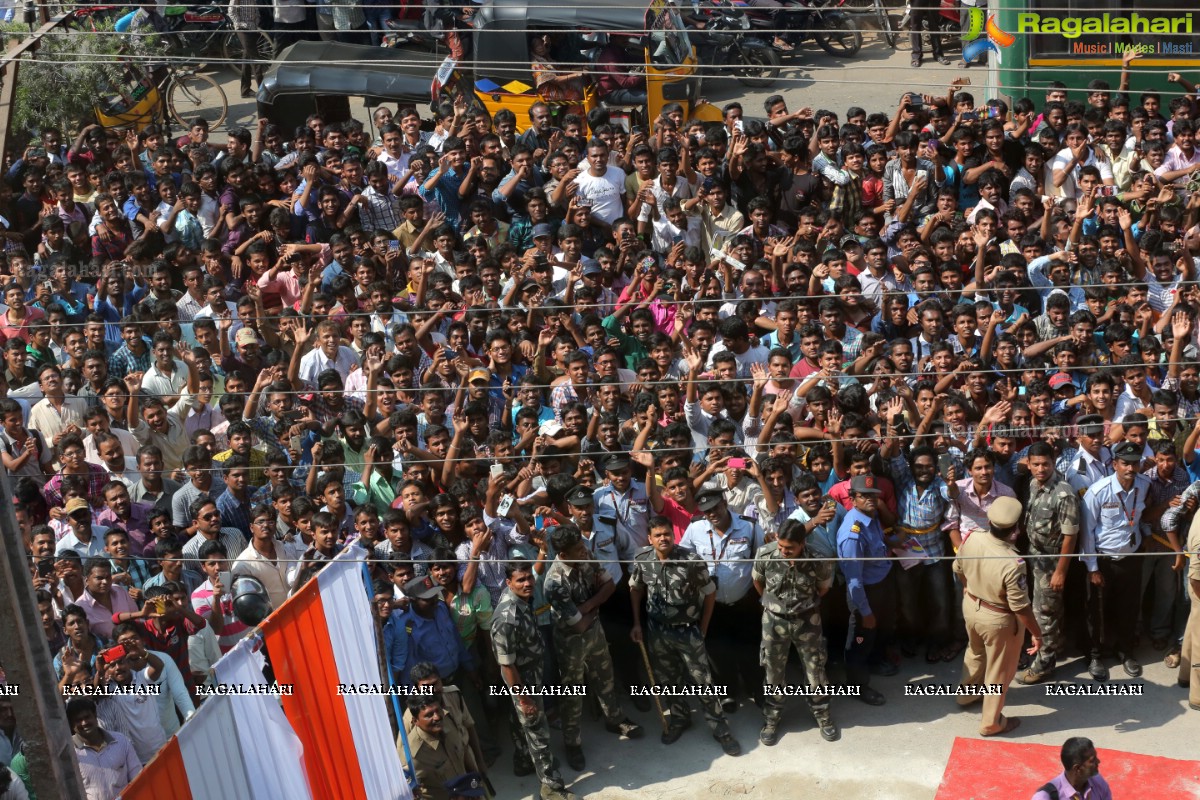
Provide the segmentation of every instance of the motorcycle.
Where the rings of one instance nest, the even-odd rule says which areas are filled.
[[[766,42],[750,33],[750,20],[743,9],[734,6],[725,0],[706,7],[704,16],[688,16],[692,26],[688,35],[695,44],[699,63],[705,65],[728,65],[737,80],[745,86],[763,88],[773,86],[780,73],[781,63],[778,52]]]
[[[432,52],[443,52],[447,50],[446,39],[446,29],[454,24],[453,13],[448,9],[430,3],[418,17],[389,17],[384,20],[385,31],[382,37],[381,46],[387,48],[415,49]]]
[[[798,55],[800,44],[811,38],[824,52],[837,57],[848,58],[856,55],[862,47],[863,37],[854,19],[840,7],[846,0],[797,0],[778,9],[747,8],[752,28],[776,32],[794,49],[785,51],[785,55]]]

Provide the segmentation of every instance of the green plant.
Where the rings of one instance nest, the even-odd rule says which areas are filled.
[[[128,92],[137,80],[130,72],[146,65],[146,59],[161,56],[166,49],[161,37],[115,33],[112,22],[97,22],[94,30],[79,30],[61,26],[46,34],[35,53],[21,60],[16,82],[13,115],[13,130],[33,133],[45,127],[56,126],[68,135],[95,120],[94,106],[106,99]],[[29,31],[23,24],[0,25],[6,37],[27,36]]]

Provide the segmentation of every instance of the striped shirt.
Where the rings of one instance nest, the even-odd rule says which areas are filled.
[[[237,528],[221,527],[216,540],[223,545],[226,555],[231,557],[242,552],[247,546],[246,539]],[[210,540],[198,532],[183,546],[183,555],[186,562],[199,564],[199,552],[204,543]]]
[[[142,765],[129,738],[120,733],[103,731],[105,740],[98,748],[91,746],[78,734],[73,736],[72,740],[79,765],[85,791],[88,798],[115,798],[142,770]]]
[[[225,624],[217,639],[222,653],[228,652],[249,630],[249,626],[239,620],[233,612],[233,599],[228,586],[224,595],[214,601],[215,593],[210,579],[206,580],[201,586],[191,593],[192,606],[196,614],[210,620],[218,604]]]
[[[892,477],[895,484],[899,515],[898,524],[904,528],[919,530],[933,529],[927,532],[914,535],[929,557],[939,557],[945,555],[943,530],[945,526],[946,513],[952,504],[945,481],[939,476],[923,490],[918,487],[906,458],[902,454],[891,458]]]
[[[160,721],[157,696],[149,694],[117,695],[104,696],[97,704],[97,715],[105,729],[122,734],[130,740],[139,759],[145,764],[150,761],[167,740],[167,735]],[[136,671],[132,676],[132,686],[147,687],[151,683]]]
[[[973,533],[981,530],[986,531],[991,528],[986,513],[996,499],[1003,496],[1016,498],[1012,488],[995,479],[985,495],[979,496],[974,489],[973,478],[967,477],[958,481],[959,495],[956,502],[950,505],[947,515],[947,529],[957,527],[960,531],[961,541],[965,541]]]

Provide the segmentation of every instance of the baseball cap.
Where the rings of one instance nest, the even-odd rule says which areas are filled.
[[[491,377],[491,372],[487,369],[482,367],[478,367],[469,371],[468,380],[471,383],[477,380],[482,380],[490,383]]]
[[[876,487],[876,479],[874,475],[860,475],[851,478],[851,493],[866,494],[881,494],[881,490]]]
[[[544,223],[540,223],[533,226],[532,231],[532,238],[535,239],[542,237],[550,237],[554,234],[551,225]]]
[[[1048,384],[1052,391],[1056,391],[1060,388],[1067,386],[1073,386],[1070,376],[1065,373],[1060,372],[1050,377]]]
[[[839,242],[839,248],[844,249],[848,247],[856,247],[861,248],[863,245],[856,235],[850,234],[846,234]]]
[[[411,599],[430,599],[442,596],[442,587],[435,582],[431,576],[424,576],[426,577],[414,579],[406,583],[403,588],[404,594]]]
[[[580,485],[572,489],[566,497],[566,501],[569,505],[582,508],[592,505],[593,501],[593,490],[585,486]]]
[[[65,506],[65,511],[69,517],[71,515],[76,511],[81,510],[88,510],[90,514],[90,507],[88,503],[85,499],[75,497],[66,501]]]
[[[1112,455],[1114,459],[1130,463],[1138,464],[1142,461],[1143,447],[1133,442],[1125,441],[1118,444],[1112,448]]]
[[[235,342],[238,346],[258,343],[258,338],[256,333],[250,328],[244,327],[239,329],[235,336]]]
[[[989,522],[995,527],[1005,529],[1015,527],[1020,519],[1022,512],[1022,504],[1013,497],[997,497],[989,508],[987,514]]]
[[[597,264],[593,263],[585,266],[582,272],[583,277],[584,276],[603,274],[603,269]]]
[[[710,489],[701,492],[698,496],[696,501],[697,507],[702,512],[711,510],[716,507],[725,500],[723,491],[718,489]]]

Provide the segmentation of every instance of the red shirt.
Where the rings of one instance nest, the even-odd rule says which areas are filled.
[[[676,545],[680,542],[687,528],[693,520],[693,514],[671,498],[663,494],[661,498],[663,503],[661,514],[671,520]]]
[[[802,380],[815,373],[820,371],[820,367],[810,365],[806,359],[802,357],[792,368],[789,374],[790,378],[798,378]]]
[[[192,675],[188,650],[188,637],[199,631],[205,624],[197,628],[188,618],[183,618],[179,623],[165,624],[161,619],[157,621],[161,629],[150,619],[137,619],[132,622],[142,630],[147,649],[167,653],[179,669],[191,695],[195,697],[195,682]]]
[[[897,502],[892,482],[887,477],[876,477],[876,485],[880,492],[880,500],[893,514],[897,514]],[[849,496],[850,480],[846,479],[835,484],[829,489],[829,497],[837,502],[849,511],[853,506]]]
[[[19,338],[28,343],[29,339],[28,333],[31,326],[45,319],[45,313],[41,310],[26,305],[24,318],[19,324],[11,321],[11,310],[6,310],[0,318],[0,333],[6,341],[13,338]]]

